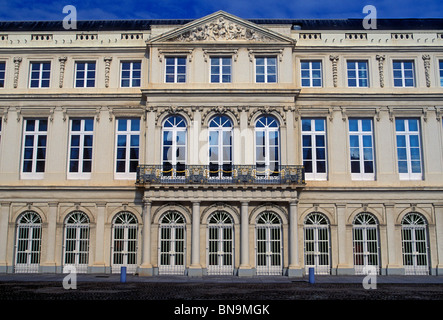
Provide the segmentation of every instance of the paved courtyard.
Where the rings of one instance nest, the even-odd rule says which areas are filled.
[[[237,277],[217,277],[209,276],[197,278],[178,276],[139,277],[135,275],[127,275],[126,282],[121,282],[120,275],[113,274],[89,275],[77,274],[76,289],[65,289],[62,284],[66,274],[25,275],[21,274],[0,274],[0,307],[15,308],[22,315],[35,315],[35,310],[58,307],[64,308],[74,315],[84,312],[82,308],[86,308],[98,316],[128,316],[128,310],[145,310],[147,315],[155,314],[156,318],[161,315],[162,320],[187,318],[192,319],[208,318],[229,319],[281,319],[298,310],[309,310],[319,316],[330,316],[331,310],[347,310],[351,308],[362,314],[376,308],[394,308],[397,315],[411,316],[412,312],[426,308],[426,312],[440,309],[443,298],[443,276],[377,276],[375,289],[367,289],[363,287],[363,276],[316,276],[315,283],[309,283],[308,278],[268,277],[241,278]],[[355,311],[346,314],[355,318]],[[64,284],[73,285],[72,280]]]

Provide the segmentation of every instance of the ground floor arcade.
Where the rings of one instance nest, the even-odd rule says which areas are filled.
[[[412,191],[377,192],[308,190],[287,194],[272,201],[272,197],[252,198],[244,194],[235,199],[209,193],[187,199],[188,194],[177,193],[168,197],[148,192],[137,194],[128,190],[90,190],[54,192],[28,191],[20,196],[27,201],[10,198],[1,202],[0,215],[0,272],[62,272],[65,266],[74,266],[77,272],[92,273],[118,273],[124,265],[128,272],[143,275],[179,274],[193,276],[208,274],[249,276],[256,275],[276,275],[303,276],[311,266],[317,274],[364,274],[370,265],[380,274],[443,274],[443,202],[433,201],[439,197],[433,191],[421,192],[414,200]]]

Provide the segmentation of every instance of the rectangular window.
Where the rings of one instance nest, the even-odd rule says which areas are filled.
[[[367,87],[369,86],[368,77],[368,62],[366,61],[347,61],[347,66],[348,86],[351,87]]]
[[[47,143],[47,131],[48,123],[47,119],[25,119],[24,124],[23,149],[22,176],[25,178],[43,178],[43,174],[45,170],[46,153]]]
[[[397,152],[398,167],[400,179],[409,180],[418,180],[422,179],[421,151],[420,142],[420,138],[419,119],[395,119],[396,134]]]
[[[68,178],[82,178],[89,179],[92,169],[93,139],[94,120],[91,118],[89,119],[71,119],[70,124],[70,145]]]
[[[321,87],[322,85],[322,65],[321,61],[301,61],[301,83],[302,87]]]
[[[116,178],[135,178],[135,174],[139,163],[140,137],[140,119],[117,119],[116,142]]]
[[[96,67],[96,62],[76,62],[75,65],[75,87],[78,88],[95,87]]]
[[[30,82],[29,84],[30,88],[48,88],[50,85],[50,75],[51,63],[49,62],[31,62],[30,67]]]
[[[440,82],[440,86],[443,87],[443,60],[439,60],[439,74]]]
[[[394,60],[393,63],[393,72],[394,86],[397,87],[413,87],[415,86],[414,65],[414,61],[408,61]]]
[[[121,62],[121,87],[140,87],[141,85],[141,61],[125,61]]]
[[[211,57],[210,75],[211,79],[211,83],[230,83],[231,81],[231,65],[232,65],[231,61],[231,57]]]
[[[327,175],[326,136],[325,119],[302,119],[302,141],[303,165],[305,169],[305,174],[306,180],[327,180]]]
[[[277,58],[275,57],[256,57],[255,60],[256,79],[256,83],[276,83],[277,81]]]
[[[186,82],[186,57],[166,57],[166,63],[165,82],[168,83],[182,83]]]
[[[5,77],[6,63],[4,62],[0,62],[0,88],[4,88],[5,86]]]
[[[351,178],[355,180],[375,180],[374,152],[373,143],[373,125],[371,119],[349,119],[350,162],[351,166]]]

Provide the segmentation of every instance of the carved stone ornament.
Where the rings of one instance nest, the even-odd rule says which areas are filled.
[[[186,42],[199,41],[210,41],[233,40],[249,40],[266,42],[271,40],[271,38],[256,31],[257,30],[242,26],[236,23],[226,21],[222,16],[216,19],[203,25],[197,26],[169,40],[170,41],[182,41]]]
[[[240,121],[240,115],[236,107],[235,107],[215,106],[214,107],[206,108],[206,109],[203,113],[201,118],[201,122],[203,125],[210,113],[218,114],[229,114],[233,116],[237,122],[238,125]]]
[[[430,87],[431,83],[430,76],[430,56],[429,54],[425,54],[421,56],[424,62],[425,75],[426,81],[426,86],[429,87]]]
[[[14,57],[14,88],[16,88],[18,87],[19,69],[20,65],[22,61],[22,57]]]
[[[337,71],[337,65],[339,58],[337,55],[330,55],[329,58],[331,60],[332,64],[333,79],[333,83],[334,87],[337,87],[338,72]]]
[[[105,64],[105,87],[108,88],[109,86],[110,69],[110,65],[112,60],[112,57],[106,57],[104,58]]]
[[[376,55],[376,58],[378,61],[379,76],[380,80],[380,87],[383,88],[384,86],[384,75],[383,64],[385,59],[385,55]]]
[[[67,60],[67,57],[65,56],[61,57],[59,57],[60,67],[59,85],[60,88],[64,87],[63,86],[64,76],[65,68],[65,64]]]

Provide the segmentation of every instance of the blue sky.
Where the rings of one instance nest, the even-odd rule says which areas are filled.
[[[0,20],[62,20],[67,15],[62,13],[64,5],[73,5],[77,8],[77,20],[126,19],[196,19],[219,10],[225,11],[245,19],[266,18],[276,19],[281,18],[295,19],[364,18],[363,8],[366,4],[376,6],[378,18],[443,18],[443,0],[316,0],[215,0],[125,0],[111,0],[105,1],[83,0],[64,0],[60,1],[52,0],[0,0]]]

